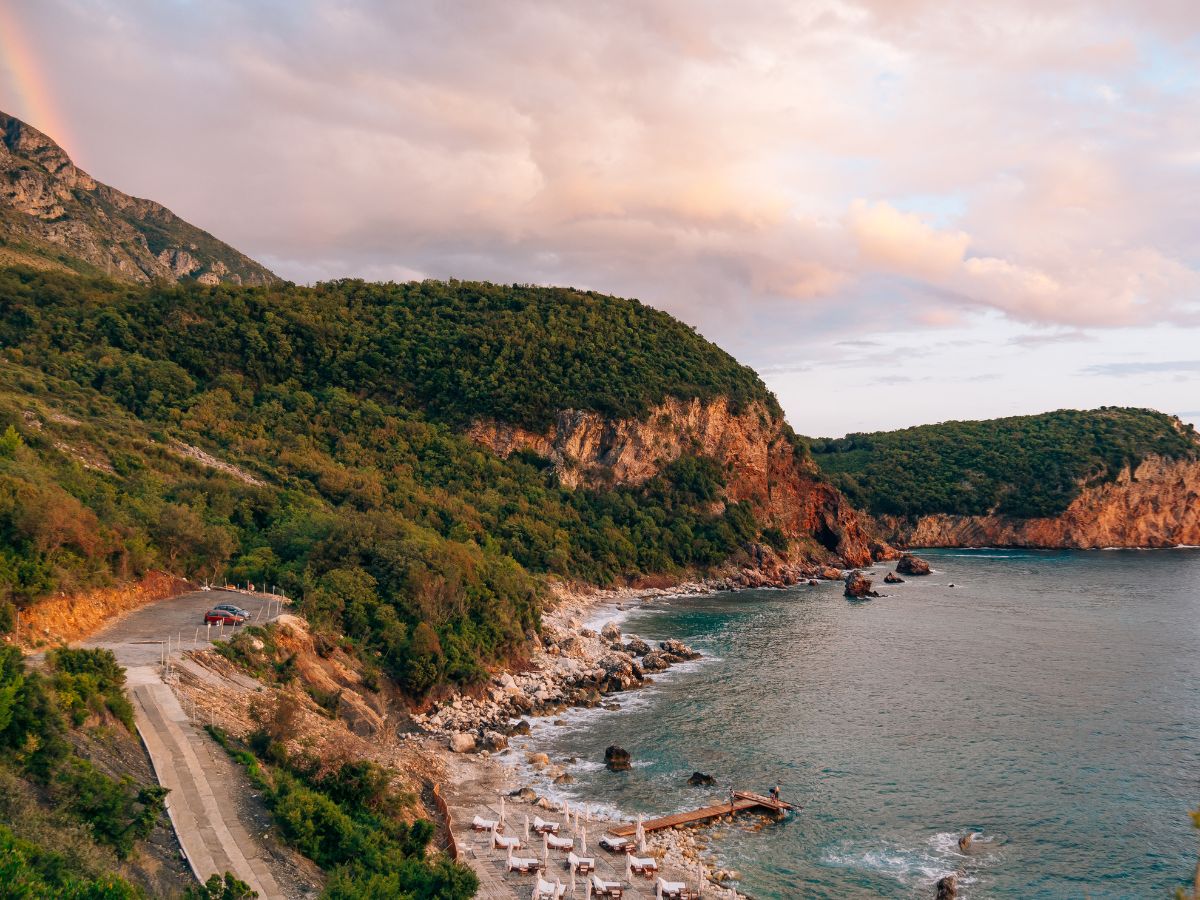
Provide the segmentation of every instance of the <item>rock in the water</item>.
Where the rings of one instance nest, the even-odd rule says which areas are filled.
[[[457,732],[450,735],[449,742],[449,748],[452,752],[459,753],[468,753],[476,750],[476,740],[474,734]]]
[[[573,776],[568,773],[561,773],[553,779],[553,783],[558,784],[569,784],[574,782]]]
[[[968,833],[961,837],[958,841],[959,850],[964,853],[968,852],[973,843],[974,837],[974,833]]]
[[[526,719],[521,719],[512,725],[508,726],[507,731],[510,736],[525,735],[530,734],[530,724]]]
[[[539,769],[548,766],[550,761],[548,755],[543,752],[528,753],[525,760],[532,766]]]
[[[538,798],[536,793],[530,786],[525,786],[509,794],[511,796],[527,802],[533,802]]]
[[[888,584],[895,584],[904,583],[904,579],[900,578],[895,572],[888,572],[884,577],[883,581]]]
[[[652,651],[641,658],[641,665],[644,670],[650,672],[662,671],[670,667],[670,661],[663,653],[656,651]]]
[[[958,895],[957,886],[957,879],[955,875],[951,874],[944,877],[937,882],[937,887],[936,900],[956,900]]]
[[[911,554],[905,553],[897,560],[896,567],[896,572],[902,575],[915,576],[920,576],[929,575],[931,571],[929,563],[922,559]]]
[[[484,746],[490,751],[497,751],[506,749],[508,746],[508,741],[507,737],[499,732],[489,730],[484,732]]]
[[[631,758],[628,751],[616,745],[610,745],[605,752],[605,765],[611,771],[623,771],[631,769]]]
[[[625,652],[639,656],[643,656],[652,651],[648,643],[637,638],[632,638],[625,644],[623,648]]]
[[[601,636],[607,640],[612,641],[619,641],[621,637],[621,633],[619,628],[616,623],[610,621],[603,626],[601,632]]]
[[[712,786],[716,784],[716,779],[712,776],[695,770],[688,779],[687,784],[694,786]]]
[[[678,657],[683,660],[692,660],[699,659],[701,654],[691,648],[680,640],[670,639],[659,643],[660,650],[667,654]]]
[[[879,597],[878,593],[872,590],[872,581],[861,572],[856,570],[847,574],[845,581],[844,596],[851,598],[859,599],[869,597]]]

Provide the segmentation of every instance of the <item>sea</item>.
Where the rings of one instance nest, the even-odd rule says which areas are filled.
[[[872,570],[880,598],[848,602],[837,583],[670,598],[615,614],[626,636],[683,639],[704,653],[703,660],[676,667],[643,690],[614,695],[620,710],[576,710],[537,722],[529,742],[558,760],[571,760],[572,784],[553,787],[560,797],[622,816],[658,816],[727,798],[729,787],[765,792],[774,785],[798,808],[778,824],[749,819],[705,832],[718,863],[740,874],[739,888],[755,898],[832,897],[933,898],[937,879],[956,872],[962,898],[1167,898],[1194,874],[1200,836],[1187,815],[1200,801],[1200,550],[1048,552],[979,549],[927,551],[934,573],[895,586],[882,584],[883,566]],[[635,766],[627,773],[609,773],[601,762],[610,743],[629,749]],[[714,776],[716,787],[688,786],[693,770]],[[960,853],[957,839],[974,834],[972,851]]]

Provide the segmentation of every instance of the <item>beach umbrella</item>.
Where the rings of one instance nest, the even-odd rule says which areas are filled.
[[[500,824],[504,824],[505,820],[505,798],[501,795],[500,806],[500,815],[499,820]]]
[[[575,866],[568,864],[570,875],[570,886],[572,895],[574,895],[576,891],[576,879]]]
[[[585,900],[591,900],[592,892],[592,881],[590,875],[586,881],[585,894]]]
[[[493,822],[489,832],[491,837],[491,844],[493,848],[497,846],[496,844],[497,830],[497,823]]]
[[[580,830],[580,853],[586,853],[586,836],[587,838],[586,824]]]
[[[549,848],[548,843],[544,842],[543,867],[548,870],[548,864]]]
[[[569,801],[564,801],[563,808],[566,821],[568,827],[570,827],[571,821],[571,807]]]
[[[631,854],[625,854],[626,862],[626,879],[632,879],[633,872],[632,871],[632,858]]]
[[[585,818],[585,822],[590,823],[591,820],[590,815],[590,804],[586,805],[584,809]]]
[[[564,887],[561,881],[561,879],[556,877],[555,886],[555,897],[561,896],[564,890]]]
[[[524,835],[527,842],[529,840],[530,832],[530,824],[528,815],[526,814],[524,818]]]
[[[507,847],[507,862],[508,870],[511,871],[513,862],[513,852],[511,844]]]

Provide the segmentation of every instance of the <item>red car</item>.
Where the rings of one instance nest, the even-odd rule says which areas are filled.
[[[214,625],[221,624],[237,626],[243,624],[246,620],[245,616],[239,615],[228,610],[220,609],[211,609],[205,614],[204,621],[206,625]]]

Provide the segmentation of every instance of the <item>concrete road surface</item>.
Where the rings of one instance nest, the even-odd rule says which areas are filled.
[[[192,592],[148,605],[116,621],[84,642],[85,646],[100,647],[112,650],[123,667],[151,665],[158,662],[169,638],[173,656],[180,651],[208,646],[209,641],[227,638],[238,630],[233,626],[207,628],[203,622],[205,612],[219,604],[232,604],[240,607],[252,614],[248,624],[262,623],[280,612],[280,602],[257,596],[219,590]]]

